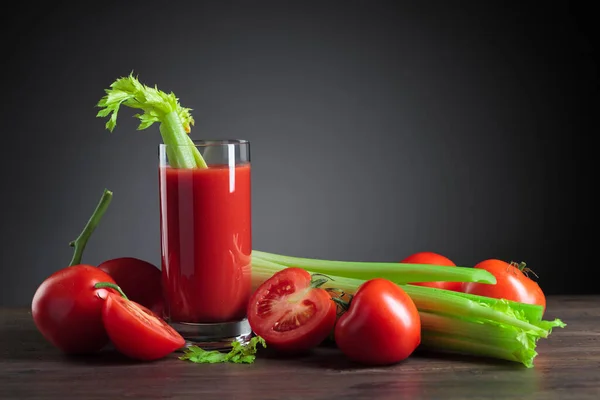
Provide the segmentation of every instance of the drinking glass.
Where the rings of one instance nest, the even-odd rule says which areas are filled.
[[[206,349],[225,349],[235,340],[245,343],[251,338],[252,332],[246,317],[246,310],[251,291],[251,182],[250,143],[245,140],[197,140],[183,146],[159,145],[159,183],[161,251],[163,293],[165,302],[165,318],[186,340],[188,345],[194,344]],[[179,167],[176,155],[182,154],[201,156],[207,166]]]

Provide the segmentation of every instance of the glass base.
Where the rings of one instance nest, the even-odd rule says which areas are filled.
[[[208,351],[212,350],[225,351],[229,351],[232,342],[235,341],[245,344],[254,336],[247,319],[239,321],[222,323],[198,323],[168,322],[175,330],[181,334],[186,341],[185,347],[179,350],[182,351],[187,347],[194,345]]]

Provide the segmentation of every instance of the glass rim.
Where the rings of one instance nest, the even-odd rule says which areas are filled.
[[[197,147],[219,146],[230,145],[248,145],[250,144],[249,140],[243,139],[192,139],[193,145]],[[158,147],[176,147],[174,146],[181,147],[185,147],[189,146],[188,144],[176,145],[168,145],[164,143],[160,143]]]

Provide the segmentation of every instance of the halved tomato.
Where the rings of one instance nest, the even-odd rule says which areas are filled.
[[[285,352],[303,352],[319,345],[331,333],[336,321],[337,307],[327,290],[318,287],[324,283],[324,279],[317,276],[313,277],[306,271],[300,268],[290,267],[278,272],[258,287],[251,297],[247,312],[248,321],[254,333],[262,337],[270,348]]]
[[[102,312],[102,319],[106,330],[111,341],[116,349],[123,354],[134,359],[148,361],[159,359],[164,357],[185,345],[185,339],[161,318],[149,309],[116,293],[107,293]]]

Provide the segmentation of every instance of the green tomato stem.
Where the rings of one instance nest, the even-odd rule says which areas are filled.
[[[350,301],[346,301],[338,297],[332,297],[332,299],[340,308],[342,313],[347,312],[350,306]]]
[[[125,293],[123,291],[118,285],[108,282],[99,282],[94,285],[94,288],[98,289],[101,288],[111,288],[117,291],[124,299],[129,300]]]
[[[105,188],[103,194],[96,208],[80,234],[77,238],[69,243],[69,247],[74,247],[74,252],[71,260],[69,266],[77,265],[81,264],[81,262],[84,250],[91,235],[96,228],[107,209],[112,199],[112,192],[106,189]]]
[[[323,274],[317,273],[313,273],[315,274],[311,274],[311,277],[310,288],[318,288],[322,286],[324,284],[331,280],[332,279],[328,276]],[[317,278],[320,277],[322,278]]]

